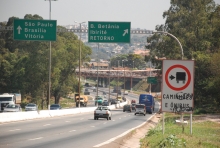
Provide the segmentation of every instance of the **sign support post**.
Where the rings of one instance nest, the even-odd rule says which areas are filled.
[[[184,54],[183,53],[183,49],[181,44],[179,40],[173,35],[167,32],[159,31],[153,31],[153,33],[161,33],[169,35],[175,39],[178,43],[180,47],[181,51],[181,58],[183,61]],[[192,135],[192,112],[191,110],[190,117],[190,132]],[[164,133],[164,127],[165,129],[164,124],[164,118],[165,114],[163,111],[163,135]],[[183,123],[183,114],[181,111],[181,119],[180,117],[181,122]],[[183,125],[184,126],[183,124],[182,125],[183,131],[184,129]]]

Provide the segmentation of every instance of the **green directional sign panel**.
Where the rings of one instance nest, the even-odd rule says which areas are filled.
[[[56,41],[56,31],[57,21],[55,20],[37,20],[19,19],[15,19],[14,22],[13,30],[14,40],[25,40],[42,41]]]
[[[157,78],[155,77],[147,77],[147,83],[156,84],[157,84]]]
[[[89,21],[88,24],[88,42],[106,43],[130,43],[130,33],[131,23],[129,22],[95,22]]]

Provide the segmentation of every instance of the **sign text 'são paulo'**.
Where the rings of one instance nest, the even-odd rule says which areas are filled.
[[[19,19],[15,19],[14,22],[13,30],[14,40],[25,40],[42,41],[56,41],[56,31],[57,21],[55,20],[37,20]]]
[[[109,43],[130,43],[130,29],[131,23],[129,22],[88,22],[88,42],[92,42]]]

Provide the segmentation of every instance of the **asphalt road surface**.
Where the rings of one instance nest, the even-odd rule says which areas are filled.
[[[112,120],[108,120],[104,119],[94,120],[93,112],[57,117],[31,120],[0,124],[0,147],[3,148],[62,148],[88,148],[96,146],[96,147],[100,146],[105,142],[143,123],[153,115],[151,114],[146,114],[146,116],[140,115],[134,115],[134,112],[123,112],[122,109],[113,109],[112,112]],[[158,103],[157,102],[155,113],[158,109]]]

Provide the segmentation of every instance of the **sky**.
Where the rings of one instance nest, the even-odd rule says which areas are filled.
[[[137,28],[151,30],[155,30],[155,25],[160,25],[165,23],[165,19],[163,19],[163,12],[169,9],[170,5],[170,0],[59,0],[53,1],[51,0],[51,20],[57,20],[57,25],[73,25],[75,21],[80,22],[97,21],[104,22],[102,21],[111,22],[131,22],[131,28]],[[49,19],[50,4],[48,0],[0,0],[0,22],[7,21],[10,17],[14,16],[23,19],[26,14],[37,14],[45,19]],[[214,0],[219,4],[220,4],[220,0]]]

